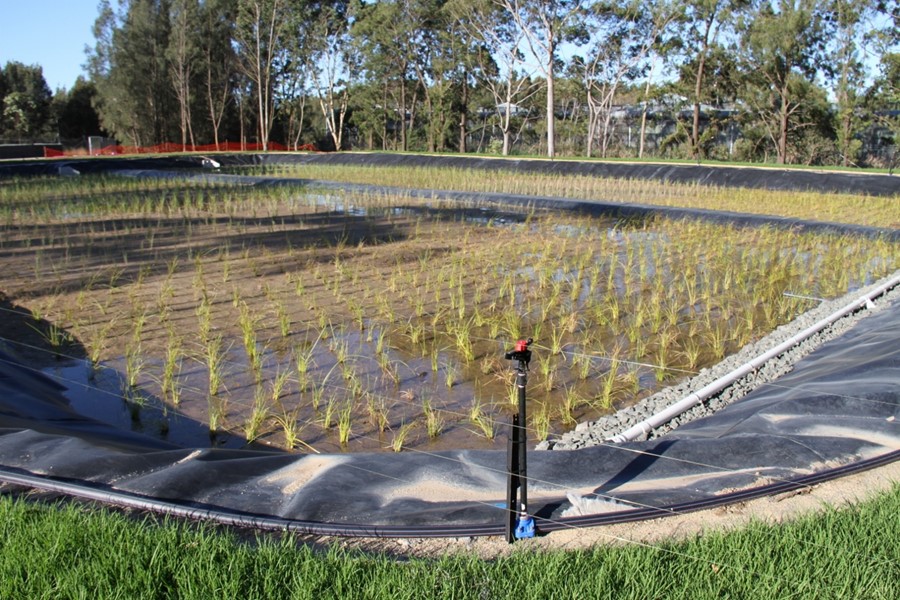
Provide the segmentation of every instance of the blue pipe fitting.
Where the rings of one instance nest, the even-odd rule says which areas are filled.
[[[535,537],[535,526],[533,518],[526,515],[524,515],[519,518],[515,532],[515,539],[526,539]]]

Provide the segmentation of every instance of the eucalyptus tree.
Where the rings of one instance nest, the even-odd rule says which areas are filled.
[[[415,125],[420,91],[420,86],[415,74],[416,49],[414,45],[407,0],[385,0],[377,3],[362,3],[352,27],[353,41],[360,60],[360,69],[368,84],[382,89],[385,102],[382,106],[383,116],[386,127],[394,126],[399,135],[399,150],[409,150],[409,132]]]
[[[526,42],[526,34],[509,12],[492,0],[459,0],[448,3],[448,7],[456,22],[476,43],[475,60],[478,66],[476,72],[481,83],[489,90],[493,100],[491,111],[496,113],[498,127],[502,134],[502,155],[508,155],[514,126],[521,106],[538,91],[539,83],[531,77],[535,72],[533,65],[526,57],[522,49]]]
[[[772,0],[762,2],[750,12],[740,31],[740,45],[746,78],[748,85],[744,97],[758,114],[762,125],[775,148],[778,164],[788,163],[789,136],[804,124],[796,120],[802,110],[804,97],[811,89],[810,85],[824,60],[825,42],[821,4],[815,0]]]
[[[238,64],[241,72],[252,85],[257,121],[257,129],[258,139],[264,150],[268,150],[269,140],[276,114],[276,103],[275,92],[279,54],[283,52],[285,45],[285,37],[289,35],[293,21],[291,12],[304,4],[304,0],[238,0],[236,23],[234,38],[239,59]]]
[[[200,5],[199,0],[171,0],[169,17],[171,30],[166,51],[172,85],[179,108],[179,126],[181,134],[181,144],[186,145],[189,141],[192,147],[195,143],[191,111],[197,79],[194,69],[201,56],[201,49],[196,41],[201,37]]]
[[[900,145],[900,90],[900,52],[888,52],[883,54],[879,65],[880,73],[866,91],[864,101],[869,113],[880,128],[874,130],[885,132],[879,135],[875,145],[880,156],[873,157],[884,166],[888,167],[892,173],[900,157],[897,150]]]
[[[876,8],[880,15],[879,26],[870,31],[867,37],[879,58],[876,76],[864,94],[864,104],[876,127],[873,132],[884,132],[877,144],[877,161],[887,166],[892,172],[900,160],[900,94],[900,0],[877,0]]]
[[[706,85],[709,72],[709,64],[725,57],[725,45],[728,39],[734,36],[734,24],[750,6],[752,0],[689,0],[682,5],[683,14],[679,18],[680,49],[685,61],[685,67],[681,71],[682,78],[691,81],[692,119],[690,134],[691,153],[695,159],[700,159],[703,153],[700,128],[701,104],[711,99],[710,91]],[[713,78],[717,79],[714,71]]]
[[[591,41],[584,56],[577,55],[573,58],[572,69],[582,80],[586,96],[588,112],[586,146],[586,155],[593,156],[595,142],[600,141],[600,156],[607,156],[611,139],[611,124],[616,94],[622,84],[637,79],[645,74],[648,57],[660,38],[663,31],[671,24],[675,14],[668,2],[648,3],[643,0],[615,0],[606,2],[596,2],[590,6],[585,23],[592,32]]]
[[[653,0],[642,3],[643,17],[640,21],[640,39],[649,61],[643,70],[645,74],[643,97],[641,104],[641,114],[638,157],[642,158],[644,154],[648,113],[652,92],[658,92],[659,88],[653,86],[653,78],[656,73],[656,69],[662,58],[670,53],[680,44],[680,40],[675,36],[672,27],[679,15],[680,2],[674,2],[670,0]]]
[[[306,62],[312,73],[311,79],[317,92],[318,102],[327,130],[336,151],[343,148],[345,123],[349,106],[351,85],[358,69],[357,58],[351,43],[351,29],[360,5],[357,0],[342,0],[333,2],[323,2],[315,11],[306,25],[308,30],[309,58]]]
[[[874,3],[870,0],[829,0],[825,7],[829,42],[825,74],[836,102],[836,135],[842,166],[854,165],[862,144],[858,136],[866,123],[860,117],[865,85],[868,74],[864,53],[876,49],[879,41],[883,42],[888,29],[878,33],[877,23],[880,11],[889,12],[889,2]]]
[[[313,45],[320,33],[313,25],[313,20],[320,3],[315,0],[307,0],[302,2],[292,2],[284,24],[285,31],[276,53],[273,68],[273,93],[275,112],[272,120],[280,127],[286,147],[297,149],[305,132],[309,133],[306,107],[312,96],[312,64]]]
[[[204,108],[208,122],[210,137],[218,150],[219,147],[223,121],[229,108],[234,102],[233,96],[238,66],[237,57],[232,43],[237,9],[237,0],[205,0],[200,4],[199,17],[199,27],[200,33],[196,41],[198,53],[197,68],[200,72],[200,85]]]
[[[493,0],[494,3],[507,13],[523,36],[529,52],[536,60],[537,67],[545,79],[546,91],[546,117],[547,155],[552,158],[555,154],[555,99],[554,88],[559,59],[558,54],[561,45],[568,41],[586,41],[587,33],[582,16],[584,12],[584,0]]]
[[[467,152],[467,140],[469,133],[469,121],[470,105],[474,96],[473,92],[483,74],[483,58],[489,55],[489,50],[485,47],[481,37],[472,33],[472,28],[469,23],[472,13],[468,8],[469,2],[464,5],[457,0],[450,0],[441,7],[443,28],[440,34],[444,42],[439,60],[450,69],[448,73],[453,89],[451,102],[453,111],[456,115],[456,122],[458,133],[458,152],[463,153]]]
[[[414,57],[413,67],[419,87],[422,91],[426,145],[427,152],[443,150],[446,137],[452,125],[454,82],[458,72],[457,64],[466,60],[465,56],[456,55],[455,51],[461,48],[465,51],[465,46],[454,43],[451,23],[453,14],[445,9],[446,0],[410,0],[405,3]]]

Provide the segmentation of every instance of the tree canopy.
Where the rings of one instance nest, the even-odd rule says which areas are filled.
[[[62,98],[54,101],[37,68],[10,62],[0,74],[1,136],[26,138],[55,133],[66,138],[100,127],[126,144],[216,144],[228,138],[267,146],[271,139],[294,148],[310,144],[323,149],[448,150],[555,155],[657,156],[854,165],[883,163],[897,142],[898,0],[540,0],[116,0],[101,0],[86,64],[90,78],[73,86],[65,119]],[[78,110],[96,113],[100,122],[72,123]]]

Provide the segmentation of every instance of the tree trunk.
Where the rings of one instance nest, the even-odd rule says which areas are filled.
[[[244,102],[239,100],[239,127],[240,145],[241,151],[246,151],[245,130],[245,125]]]
[[[847,167],[851,166],[850,156],[852,135],[852,109],[848,110],[845,109],[841,125],[843,130],[843,139],[841,151],[842,155],[842,166]]]
[[[609,137],[609,129],[611,120],[612,110],[607,110],[603,126],[603,134],[601,140],[601,158],[606,158],[608,153]]]
[[[645,139],[647,112],[647,107],[650,87],[656,64],[655,60],[651,63],[651,67],[645,87],[644,95],[644,99],[641,118],[641,122],[639,144],[639,149],[638,158],[643,158]]]
[[[467,117],[468,95],[468,86],[466,76],[468,74],[464,74],[462,88],[462,96],[461,100],[462,104],[462,110],[460,111],[459,130],[459,139],[458,150],[460,154],[465,154],[467,151],[466,145],[467,129]]]
[[[435,119],[435,115],[432,97],[432,94],[425,87],[425,102],[426,110],[429,120],[428,126],[426,129],[426,142],[427,150],[430,154],[435,152],[436,144],[434,126],[433,120]]]
[[[213,127],[213,133],[216,150],[220,150],[219,132],[220,134],[221,121],[224,115],[227,100],[223,98],[223,102],[221,106],[221,110],[217,112],[213,94],[213,89],[211,59],[211,55],[208,53],[207,72],[207,97],[210,113],[210,120]],[[228,94],[228,85],[224,86],[223,94]]]
[[[714,25],[716,22],[718,10],[718,2],[712,7],[712,11],[705,20],[705,25],[695,81],[694,95],[693,118],[691,138],[693,159],[700,161],[701,150],[699,144],[699,129],[702,86],[705,73],[705,66],[710,44],[710,39]]]
[[[587,133],[586,146],[586,157],[591,159],[593,150],[594,133],[596,128],[596,120],[597,118],[595,108],[591,105],[589,100],[588,111]]]
[[[788,134],[788,111],[787,90],[786,88],[781,91],[781,105],[779,125],[779,135],[777,155],[777,164],[786,164],[787,132]]]
[[[405,152],[408,149],[407,144],[406,117],[406,86],[405,75],[403,75],[401,79],[400,96],[400,112],[399,116],[400,120],[400,138],[401,150]]]
[[[702,83],[706,57],[704,50],[700,57],[695,83],[693,113],[692,134],[691,138],[692,144],[692,154],[694,159],[700,161],[699,133],[701,101],[700,100],[702,88]]]
[[[552,62],[554,54],[551,52],[547,73],[547,103],[546,107],[547,115],[547,154],[549,158],[554,158],[555,154],[555,144],[554,99],[554,75]]]

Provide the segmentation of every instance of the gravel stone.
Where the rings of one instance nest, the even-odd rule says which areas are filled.
[[[614,414],[592,421],[579,423],[574,430],[562,435],[558,440],[542,442],[537,449],[570,450],[601,444],[643,420],[723,376],[871,291],[897,275],[900,271],[880,281],[853,291],[840,298],[823,302],[759,340],[746,346],[713,367],[702,369],[697,375],[660,391]],[[710,415],[745,396],[758,387],[770,382],[791,371],[797,362],[823,344],[842,335],[860,320],[888,308],[894,302],[900,300],[900,286],[895,286],[864,308],[851,313],[779,355],[715,395],[637,440],[651,439],[664,435],[683,424]]]

